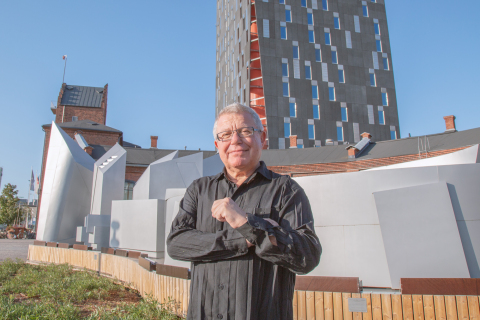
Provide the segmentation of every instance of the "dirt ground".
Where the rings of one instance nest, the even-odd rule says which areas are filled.
[[[34,242],[34,240],[28,239],[0,239],[0,263],[8,258],[14,259],[19,258],[26,262],[28,251],[28,246]]]

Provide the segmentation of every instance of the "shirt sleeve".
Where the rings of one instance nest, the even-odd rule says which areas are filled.
[[[303,189],[296,183],[289,178],[283,188],[282,201],[282,207],[279,212],[279,226],[275,227],[266,220],[253,214],[247,214],[248,222],[236,229],[250,242],[255,244],[255,253],[261,258],[288,269],[298,274],[305,274],[311,271],[318,265],[322,249],[318,238],[314,230],[314,224],[313,217],[309,201]],[[277,242],[277,246],[273,246],[268,236],[274,236]]]
[[[172,223],[170,234],[167,238],[167,250],[169,255],[174,259],[186,261],[201,261],[205,262],[223,260],[244,255],[248,252],[248,247],[244,237],[237,231],[229,227],[223,230],[212,233],[204,232],[196,229],[198,193],[193,182],[188,189],[179,206],[179,211]]]

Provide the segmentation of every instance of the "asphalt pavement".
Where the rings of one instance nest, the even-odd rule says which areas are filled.
[[[0,263],[8,258],[15,260],[17,257],[25,261],[27,260],[28,250],[28,246],[35,241],[32,239],[0,239]]]

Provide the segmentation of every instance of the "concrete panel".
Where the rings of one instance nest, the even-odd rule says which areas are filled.
[[[124,187],[126,164],[126,151],[117,143],[100,158],[95,162],[92,189],[91,209],[90,214],[95,215],[110,215],[111,211],[111,204],[112,200],[123,200],[124,194]]]
[[[322,246],[322,254],[320,264],[312,271],[307,275],[316,276],[336,276],[341,277],[346,276],[346,262],[345,239],[345,232],[343,226],[327,226],[325,227],[315,227],[315,231],[319,239]]]
[[[172,222],[174,218],[178,214],[180,201],[183,199],[186,189],[168,189],[166,193],[165,214],[165,243],[169,233],[170,233]],[[190,268],[191,264],[190,262],[175,260],[171,258],[165,249],[164,256],[164,264],[169,265]]]
[[[469,274],[466,261],[449,194],[447,185],[443,182],[385,191],[374,192],[374,197],[378,214],[393,288],[400,289],[400,278],[468,278]]]
[[[42,204],[39,215],[37,239],[44,241],[74,243],[76,239],[76,227],[83,224],[85,216],[89,213],[94,160],[84,151],[80,148],[78,144],[53,122],[51,132],[42,193]]]
[[[164,213],[164,200],[151,199],[149,200],[125,200],[112,202],[112,214],[110,228],[110,247],[131,250],[140,251],[147,254],[153,258],[163,258],[165,243],[165,231],[164,224],[165,218]]]
[[[457,221],[457,223],[467,263],[471,279],[472,278],[480,278],[480,269],[479,265],[480,257],[480,221]]]
[[[224,166],[224,165],[220,158],[219,154],[214,155],[214,156],[204,159],[203,164],[203,175],[206,176],[210,176],[215,175],[219,173],[223,170]]]

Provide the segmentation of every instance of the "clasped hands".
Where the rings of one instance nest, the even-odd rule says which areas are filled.
[[[221,222],[226,222],[234,229],[235,229],[247,223],[247,216],[246,212],[241,209],[232,199],[227,197],[227,198],[222,199],[214,201],[212,208],[212,217],[216,219]],[[278,222],[268,218],[263,219],[266,220],[274,226],[278,226]],[[269,236],[271,243],[276,246],[277,244],[275,236]],[[247,240],[246,240],[248,247],[255,246]]]

